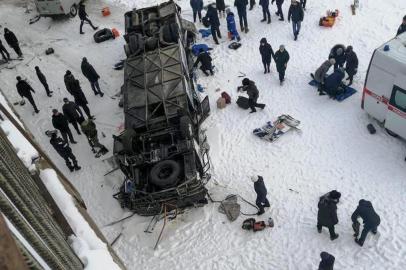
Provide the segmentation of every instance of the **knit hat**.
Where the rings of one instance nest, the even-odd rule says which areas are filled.
[[[17,81],[20,81],[22,79],[20,78],[22,77],[18,76],[16,77]]]
[[[333,58],[330,58],[329,60],[332,65],[334,65],[336,62],[337,61]]]
[[[332,190],[329,194],[329,197],[332,199],[336,200],[340,198],[341,197],[341,193],[336,190]]]
[[[258,176],[257,175],[253,175],[252,177],[251,175],[251,181],[255,183],[256,182],[258,181]]]
[[[58,110],[57,109],[53,109],[52,112],[54,114],[58,112]]]
[[[70,75],[72,73],[70,72],[72,71],[68,70],[67,69],[66,74]]]
[[[353,48],[350,44],[348,47],[347,45],[346,52],[354,51],[353,50]]]
[[[247,86],[245,85],[249,85],[250,81],[248,78],[244,78],[242,81],[242,85]]]
[[[285,49],[285,47],[282,43],[279,47],[281,49]]]
[[[63,98],[63,102],[69,102],[68,98],[64,97],[66,98]]]
[[[336,51],[337,55],[342,55],[344,52],[342,48],[338,48]]]
[[[261,39],[260,42],[261,43],[267,43],[267,39],[265,37]]]

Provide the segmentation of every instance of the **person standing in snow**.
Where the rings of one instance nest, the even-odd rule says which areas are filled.
[[[239,18],[239,22],[241,30],[241,32],[243,32],[248,33],[249,29],[248,30],[247,13],[246,7],[248,4],[248,0],[235,0],[234,5],[237,9],[237,11]]]
[[[84,34],[83,30],[82,30],[84,22],[86,21],[93,29],[93,30],[97,30],[98,28],[93,25],[91,21],[88,17],[88,14],[86,13],[85,6],[82,0],[79,4],[79,7],[78,14],[81,21],[80,26],[80,34]]]
[[[197,59],[194,64],[193,67],[197,67],[198,64],[201,63],[200,69],[201,69],[203,73],[207,76],[209,76],[209,73],[206,71],[209,71],[211,75],[214,75],[212,67],[212,59],[209,54],[208,52],[201,48],[198,55]]]
[[[270,73],[270,66],[272,58],[272,57],[275,58],[274,52],[271,45],[267,42],[266,38],[265,37],[260,40],[260,44],[259,49],[261,55],[262,61],[264,68],[264,74],[269,73]]]
[[[191,8],[192,8],[193,14],[194,23],[196,23],[196,18],[198,14],[199,22],[201,22],[202,17],[201,12],[203,8],[203,0],[190,0],[190,4]]]
[[[81,111],[79,106],[75,103],[71,101],[70,102],[68,98],[64,98],[63,101],[64,101],[64,105],[62,106],[62,110],[69,123],[71,123],[73,127],[74,127],[78,134],[79,135],[81,135],[81,133],[78,126],[78,120],[82,117],[83,117],[82,111]]]
[[[321,252],[320,254],[321,260],[319,264],[318,270],[333,270],[335,259],[335,257],[327,252]]]
[[[289,54],[286,50],[284,45],[280,45],[279,49],[275,54],[274,58],[275,60],[276,66],[279,76],[280,85],[282,85],[284,80],[286,68],[287,68],[287,64],[290,58]]]
[[[51,144],[59,155],[64,159],[67,166],[72,173],[75,169],[76,171],[81,169],[81,167],[79,166],[76,158],[72,152],[72,149],[70,148],[68,143],[64,140],[57,136],[57,132],[53,133],[52,133],[50,142]],[[73,167],[72,165],[73,162]]]
[[[304,11],[305,9],[306,11],[306,4],[307,0],[300,0],[300,3]]]
[[[0,52],[2,56],[6,63],[7,62],[10,60],[10,55],[2,43],[1,39],[0,41]]]
[[[377,229],[380,224],[380,217],[375,211],[373,207],[371,202],[363,199],[361,199],[358,206],[354,212],[351,217],[353,224],[355,242],[362,247],[367,236],[370,231],[374,234],[377,234]],[[358,221],[358,217],[362,217],[364,225],[363,226],[363,230],[359,239],[357,239],[359,232],[360,223]]]
[[[89,119],[92,119],[93,117],[90,112],[90,110],[87,105],[88,103],[88,102],[80,86],[80,84],[78,80],[74,80],[72,87],[72,91],[71,93],[74,98],[76,104],[82,108],[86,114]]]
[[[403,18],[402,24],[399,27],[397,31],[396,37],[397,36],[405,32],[406,32],[406,14]]]
[[[68,142],[68,138],[69,136],[69,140],[72,144],[76,144],[77,143],[74,139],[70,129],[68,119],[61,113],[56,109],[53,109],[52,112],[53,113],[52,118],[52,123],[54,128],[60,131],[63,138],[66,142]]]
[[[98,132],[96,128],[96,124],[90,119],[86,120],[82,117],[77,121],[79,121],[81,128],[82,132],[84,133],[88,140],[88,141],[93,153],[99,153],[103,155],[108,152],[108,149],[103,145],[99,142],[98,136],[97,134]],[[94,149],[95,147],[100,149],[97,151]]]
[[[76,79],[75,78],[71,72],[70,70],[67,70],[64,76],[64,82],[67,90],[72,96],[72,89],[74,88]]]
[[[317,228],[318,232],[321,233],[322,231],[322,227],[328,227],[330,235],[330,239],[333,240],[337,239],[339,235],[335,233],[334,227],[338,222],[337,212],[337,208],[336,204],[337,204],[341,194],[335,190],[334,190],[320,197],[318,205]]]
[[[213,4],[208,5],[208,9],[205,17],[207,18],[210,23],[211,29],[211,33],[213,37],[214,42],[218,45],[219,43],[217,37],[221,38],[221,35],[219,27],[220,27],[220,22],[217,11]]]
[[[18,57],[22,57],[23,55],[20,48],[18,39],[17,38],[14,33],[7,28],[4,28],[4,37],[8,45],[15,51],[18,56]]]
[[[356,54],[353,50],[353,48],[352,46],[348,46],[346,49],[346,54],[345,52],[346,58],[346,65],[345,69],[348,75],[348,78],[345,80],[349,80],[349,82],[348,86],[350,86],[353,82],[353,78],[356,73],[357,73],[358,65],[358,59]]]
[[[241,39],[240,36],[236,28],[236,26],[234,14],[235,13],[231,12],[230,8],[227,8],[226,13],[227,13],[227,17],[226,19],[227,23],[227,27],[229,34],[230,39],[232,40],[236,39],[238,43]]]
[[[328,60],[327,60],[318,68],[314,74],[312,73],[311,72],[311,76],[317,83],[318,81],[318,89],[319,95],[325,95],[324,90],[324,84],[326,76],[327,73],[331,66],[332,66],[335,64],[335,60],[336,59],[332,58]]]
[[[345,46],[341,44],[336,44],[331,50],[329,55],[329,59],[333,58],[335,59],[334,70],[335,70],[340,67],[343,67],[346,60],[346,57],[345,52],[346,48]]]
[[[36,105],[32,96],[31,92],[35,93],[34,89],[24,80],[19,76],[17,76],[16,79],[17,79],[17,83],[16,85],[17,91],[21,98],[27,98],[27,99],[33,107],[35,112],[35,113],[39,113],[39,111]]]
[[[256,215],[262,215],[265,211],[264,212],[264,207],[270,207],[270,204],[267,198],[266,199],[267,194],[267,190],[262,176],[258,176],[256,175],[251,177],[252,182],[253,180],[254,185],[254,189],[257,195],[256,202],[256,204],[259,210]]]
[[[262,22],[268,21],[267,22],[269,25],[271,22],[271,17],[269,9],[269,0],[260,0],[259,3],[260,6],[262,6],[263,18],[261,21]]]
[[[216,0],[216,7],[219,13],[219,17],[223,17],[224,18],[226,14],[226,8],[224,0]]]
[[[84,76],[89,80],[91,87],[94,92],[95,95],[100,95],[102,98],[104,94],[105,93],[101,92],[98,81],[100,77],[95,70],[91,64],[89,64],[86,57],[83,57],[81,65],[81,69]]]
[[[48,97],[52,97],[52,95],[53,91],[50,91],[47,82],[45,75],[42,73],[38,66],[35,66],[36,73],[39,80],[44,87],[46,91],[46,93]]]
[[[244,78],[242,81],[242,87],[239,87],[240,90],[244,92],[245,91],[246,91],[249,98],[248,102],[251,109],[251,112],[249,113],[255,113],[256,111],[255,107],[257,107],[263,109],[265,108],[265,104],[261,104],[257,103],[257,101],[259,97],[259,92],[255,84],[256,83],[252,81],[247,78]]]
[[[296,41],[300,31],[301,27],[301,22],[303,21],[304,17],[304,13],[302,8],[297,1],[298,0],[292,0],[291,5],[288,12],[288,21],[289,23],[292,18],[292,25],[293,29],[294,39]]]
[[[278,16],[280,16],[279,21],[284,21],[284,17],[282,7],[284,0],[276,0],[277,9],[277,12],[275,14]],[[274,0],[272,0],[271,4],[272,4],[276,1]]]

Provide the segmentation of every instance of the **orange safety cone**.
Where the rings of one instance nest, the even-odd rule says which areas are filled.
[[[105,16],[109,16],[111,14],[110,11],[108,7],[104,7],[102,10],[102,14],[105,18]]]
[[[111,28],[113,29],[111,30],[113,34],[113,37],[116,38],[120,36],[120,35],[119,31],[115,28]]]

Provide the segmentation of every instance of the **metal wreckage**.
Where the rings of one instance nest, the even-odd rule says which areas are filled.
[[[125,130],[118,136],[114,136],[114,157],[126,178],[119,191],[114,197],[125,207],[140,215],[155,215],[161,212],[164,204],[177,208],[207,204],[205,184],[210,180],[210,165],[208,153],[209,149],[206,136],[201,128],[201,123],[206,119],[210,111],[208,96],[201,100],[193,73],[193,57],[190,47],[194,42],[197,33],[194,24],[181,18],[176,5],[172,1],[160,5],[131,11],[125,13],[125,36],[126,44],[124,48],[127,58],[124,65],[124,85],[122,86]]]

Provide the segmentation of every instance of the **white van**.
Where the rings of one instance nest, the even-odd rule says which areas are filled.
[[[363,92],[361,107],[370,115],[380,122],[384,123],[384,127],[391,136],[399,136],[406,139],[406,33],[403,33],[379,47],[374,52],[368,69]]]
[[[35,0],[35,3],[40,16],[47,17],[49,17],[61,15],[70,15],[71,17],[75,17],[78,11],[79,3],[82,0]]]

